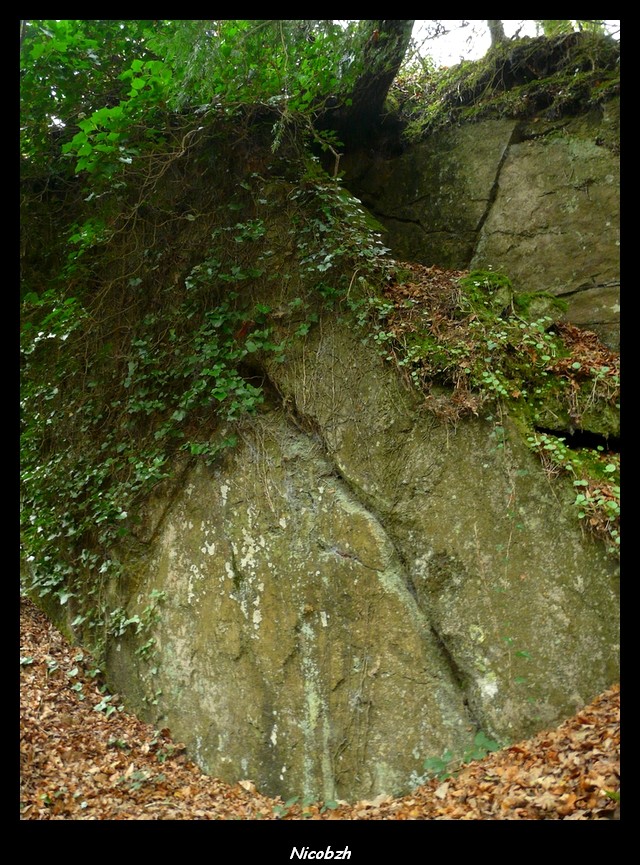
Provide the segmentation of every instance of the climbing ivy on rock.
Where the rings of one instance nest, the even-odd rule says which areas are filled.
[[[52,267],[46,291],[26,291],[23,304],[23,435],[22,440],[24,581],[30,593],[69,608],[69,620],[101,652],[106,638],[128,620],[108,615],[111,588],[121,577],[118,549],[136,542],[140,507],[152,490],[198,459],[211,462],[237,441],[237,423],[260,408],[263,398],[260,358],[285,359],[289,340],[302,338],[318,320],[317,304],[335,304],[357,282],[383,272],[384,249],[356,201],[320,169],[316,159],[289,151],[287,159],[273,157],[268,142],[261,144],[259,131],[248,156],[262,172],[248,171],[234,144],[246,131],[221,120],[201,129],[188,150],[178,159],[170,145],[164,153],[150,153],[124,168],[115,189],[86,198],[59,244],[59,265]],[[261,286],[282,281],[288,300],[277,309],[261,300]],[[295,317],[296,328],[282,327]]]

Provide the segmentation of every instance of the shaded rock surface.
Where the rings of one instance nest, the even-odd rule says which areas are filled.
[[[399,258],[451,268],[493,268],[509,276],[518,292],[548,291],[569,301],[567,320],[595,331],[610,348],[619,348],[619,158],[616,144],[619,134],[619,102],[615,100],[580,117],[557,120],[486,120],[439,132],[395,158],[354,156],[346,162],[346,183],[384,226],[386,243]]]

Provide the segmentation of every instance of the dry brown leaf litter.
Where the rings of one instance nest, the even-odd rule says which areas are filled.
[[[329,808],[321,804],[285,806],[284,801],[261,795],[249,779],[232,786],[205,775],[186,756],[183,745],[171,741],[169,730],[159,731],[124,712],[94,711],[105,697],[89,674],[90,666],[29,600],[21,600],[21,710],[20,714],[21,820],[283,820],[581,820],[618,819],[619,804],[619,686],[612,687],[574,717],[560,726],[469,765],[447,781],[434,780],[403,798],[379,797],[372,801]]]

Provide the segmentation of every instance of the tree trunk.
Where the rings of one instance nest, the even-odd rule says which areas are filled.
[[[361,38],[357,39],[355,50],[361,53],[355,60],[362,70],[349,93],[341,99],[341,106],[321,116],[318,127],[334,129],[345,144],[355,146],[364,142],[371,131],[379,122],[386,96],[400,68],[411,40],[414,20],[367,20],[362,22]]]
[[[369,27],[370,32],[363,51],[363,62],[364,70],[355,83],[351,97],[353,101],[351,108],[352,115],[364,118],[378,118],[382,110],[385,99],[404,59],[412,34],[414,20],[382,20],[363,22]]]
[[[491,47],[494,47],[499,44],[507,41],[502,22],[502,20],[487,20],[487,22],[491,38]]]

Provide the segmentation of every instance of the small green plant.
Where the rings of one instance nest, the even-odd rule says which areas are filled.
[[[568,448],[565,437],[544,433],[533,433],[526,438],[529,446],[538,453],[548,474],[554,477],[563,475],[571,477],[575,492],[574,504],[578,518],[586,523],[593,532],[607,542],[610,552],[617,554],[620,543],[620,455],[605,451],[604,446],[599,445],[595,448]]]
[[[504,746],[496,741],[491,739],[480,729],[475,735],[473,745],[464,753],[463,760],[464,763],[484,759],[490,753],[500,750]]]
[[[176,749],[170,746],[165,749],[162,749],[157,752],[157,756],[158,762],[163,763],[172,757]]]
[[[162,696],[162,690],[157,688],[154,692],[153,690],[150,695],[144,695],[142,699],[144,703],[150,706],[158,706],[160,696]]]
[[[109,717],[117,711],[120,712],[124,709],[123,705],[116,706],[112,705],[113,695],[108,694],[104,694],[102,698],[94,707],[94,712],[103,712],[107,718]]]
[[[273,812],[276,816],[281,818],[286,816],[290,813],[290,809],[296,804],[298,803],[300,797],[298,795],[287,800],[283,805],[277,804],[273,806]]]
[[[83,686],[82,682],[78,681],[71,686],[72,691],[76,692],[77,696],[80,701],[84,700],[86,696],[83,691]]]
[[[446,750],[441,757],[435,757],[427,758],[422,766],[430,777],[443,781],[455,775],[463,765],[476,760],[482,760],[490,753],[500,750],[505,746],[489,737],[480,729],[474,736],[473,743],[466,749],[461,757],[456,758],[450,750]]]
[[[452,776],[453,772],[454,757],[451,751],[446,750],[441,757],[431,757],[426,759],[423,764],[423,767],[430,777],[434,777],[441,781],[443,781]]]

